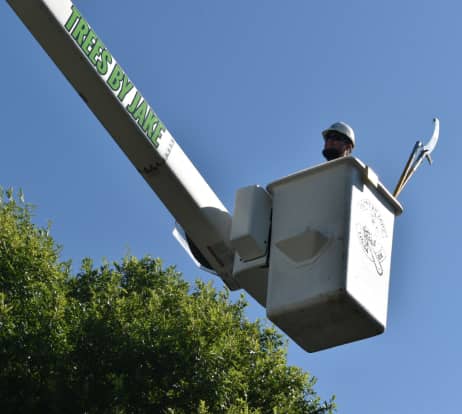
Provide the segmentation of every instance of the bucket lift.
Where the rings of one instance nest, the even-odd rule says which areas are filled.
[[[234,276],[241,286],[253,295],[266,308],[268,317],[304,349],[312,352],[382,333],[386,324],[394,217],[402,213],[401,205],[378,180],[373,171],[356,158],[345,157],[290,175],[267,185],[266,200],[260,187],[238,190],[230,240],[240,259],[235,261]],[[248,259],[252,244],[241,240],[254,239],[256,244],[262,233],[240,223],[251,223],[258,219],[259,211],[267,212],[269,202],[272,207],[272,220],[266,220],[266,234],[271,234],[265,256]],[[254,204],[251,209],[246,204]]]
[[[174,233],[188,251],[202,267],[217,274],[231,290],[243,288],[266,308],[268,317],[304,349],[313,352],[375,335],[384,331],[386,323],[394,218],[402,212],[401,205],[380,182],[372,170],[356,158],[349,157],[329,162],[288,176],[270,183],[267,187],[251,186],[237,190],[233,217],[227,210],[85,19],[70,0],[6,0],[70,82],[174,217],[178,224]]]

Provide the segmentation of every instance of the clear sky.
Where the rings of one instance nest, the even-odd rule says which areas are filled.
[[[324,398],[336,393],[340,413],[379,414],[456,412],[460,393],[462,336],[460,326],[462,280],[459,260],[462,256],[458,144],[461,140],[462,4],[457,1],[345,1],[145,0],[75,0],[78,7],[230,211],[237,188],[252,184],[264,185],[290,173],[322,162],[320,131],[338,119],[353,125],[357,139],[356,156],[371,166],[392,191],[416,139],[427,141],[433,131],[432,117],[441,118],[440,142],[433,154],[434,166],[423,165],[399,198],[406,211],[395,223],[387,331],[377,337],[309,355],[290,341],[288,361],[318,376],[317,390]],[[213,278],[218,288],[222,281],[196,269],[170,234],[175,221],[4,0],[0,2],[1,77],[1,138],[0,185],[23,188],[27,200],[37,205],[35,222],[41,226],[52,220],[52,234],[63,246],[62,259],[72,259],[77,271],[81,258],[91,256],[98,265],[103,259],[118,260],[128,252],[138,256],[149,254],[176,266],[188,280]],[[248,318],[265,317],[262,307],[250,299]]]

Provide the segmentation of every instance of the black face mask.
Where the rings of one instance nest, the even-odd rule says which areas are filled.
[[[342,155],[340,151],[334,148],[327,148],[329,149],[324,149],[322,152],[323,155],[328,161],[333,160],[340,157]]]

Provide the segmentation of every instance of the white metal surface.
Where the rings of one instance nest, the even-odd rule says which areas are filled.
[[[106,47],[70,0],[6,0],[84,100],[175,218],[179,222],[205,259],[232,289],[237,289],[238,285],[232,277],[234,251],[229,242],[231,218],[227,210],[162,123],[153,110]]]
[[[233,271],[233,276],[239,285],[244,289],[265,308],[266,302],[268,275],[268,260],[272,202],[268,193],[260,186],[254,185],[239,189],[236,193],[235,205],[233,214],[231,232],[231,244],[236,250]]]
[[[245,261],[252,260],[267,254],[271,220],[271,199],[268,193],[260,186],[254,185],[238,189],[236,193],[235,203],[232,221],[230,241],[232,246],[235,248],[241,259]]]
[[[269,268],[267,300],[266,304],[268,317],[302,347],[311,352],[372,336],[383,332],[386,322],[394,217],[402,212],[401,206],[380,183],[377,177],[355,158],[345,157],[292,175],[272,183],[267,187],[273,198],[273,213]]]
[[[254,260],[244,261],[236,253],[233,270],[233,275],[239,286],[244,289],[264,307],[266,307],[266,303],[268,280],[269,265],[267,256],[260,257]]]

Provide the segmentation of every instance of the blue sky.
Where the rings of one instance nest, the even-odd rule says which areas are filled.
[[[460,57],[462,5],[455,1],[319,2],[293,0],[282,3],[274,1],[161,0],[153,1],[75,0],[78,7],[230,211],[233,207],[236,188],[252,184],[264,185],[280,177],[322,162],[320,131],[338,119],[352,124],[357,136],[356,156],[371,166],[391,191],[416,140],[427,141],[433,130],[432,117],[439,116],[441,123],[440,141],[434,153],[434,166],[423,165],[399,198],[406,211],[395,223],[387,331],[377,337],[309,355],[289,341],[289,362],[318,376],[317,390],[324,398],[336,393],[340,413],[419,413],[454,412],[461,384],[460,279],[461,190],[458,184],[462,61]],[[165,264],[175,264],[190,282],[197,278],[222,283],[196,268],[171,236],[174,219],[4,1],[0,5],[0,32],[2,47],[0,114],[2,118],[0,185],[24,189],[27,200],[37,205],[35,221],[40,225],[53,221],[52,234],[63,247],[62,259],[73,259],[76,270],[82,258],[118,260],[128,252],[138,256],[149,254],[163,259]],[[262,307],[250,299],[248,318],[265,317]]]

